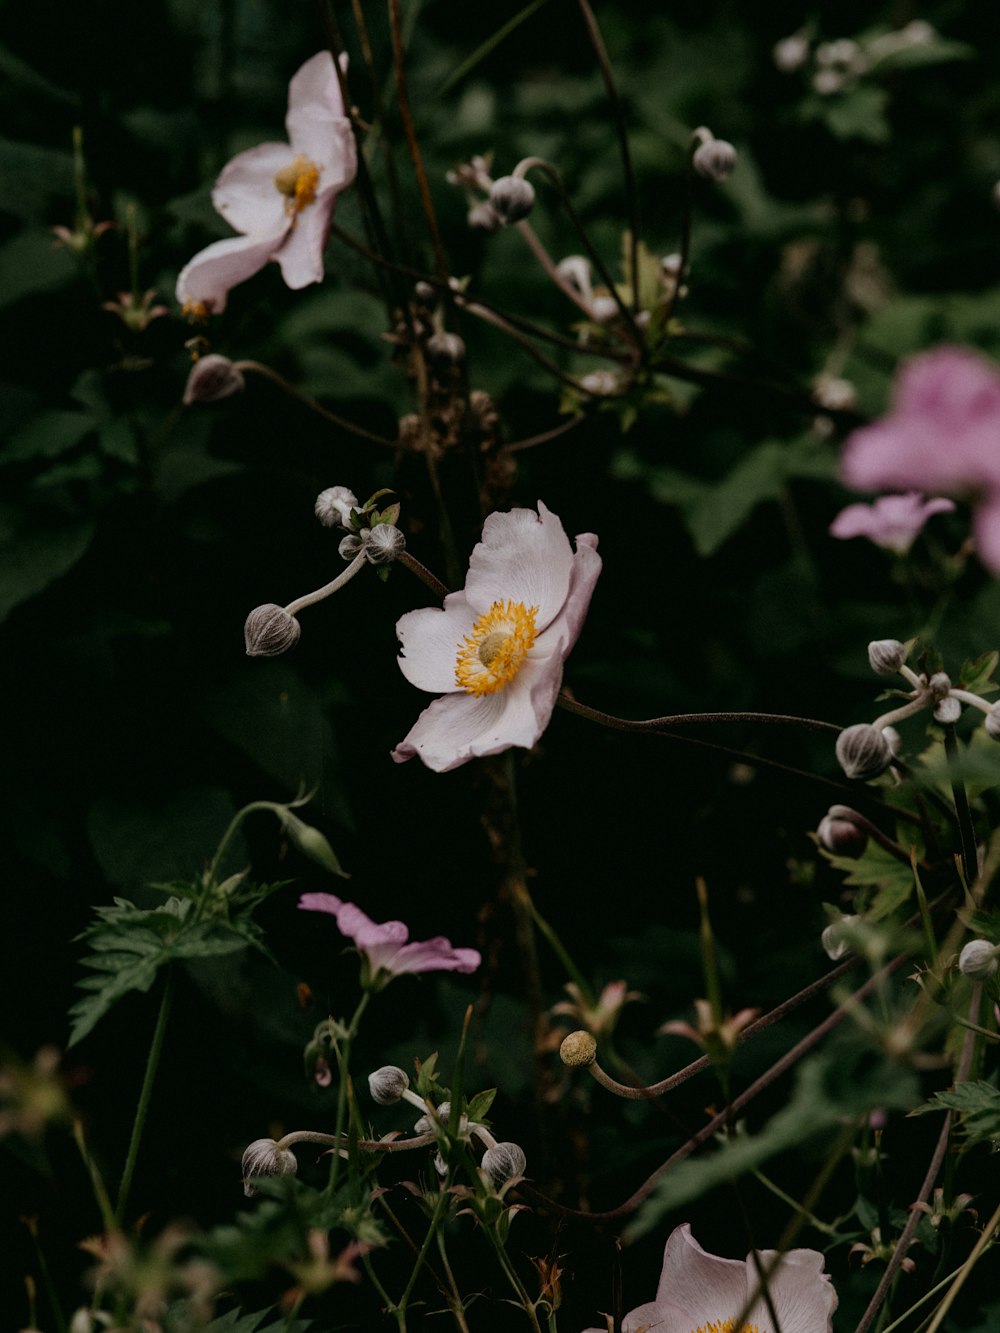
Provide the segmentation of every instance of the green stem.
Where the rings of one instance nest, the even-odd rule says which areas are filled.
[[[961,778],[952,775],[951,782],[955,811],[957,818],[963,868],[968,888],[972,887],[978,876],[978,860],[975,833],[967,791]],[[950,766],[955,765],[959,758],[959,748],[953,725],[945,725],[944,736],[946,753]]]
[[[347,1093],[351,1050],[362,1017],[370,1001],[372,991],[365,990],[351,1019],[342,1046],[335,1048],[340,1075],[335,1124],[335,1137],[338,1145],[342,1138],[347,1102]],[[339,1147],[332,1155],[329,1181],[326,1188],[327,1197],[332,1199],[335,1194],[341,1159]]]
[[[486,1229],[500,1265],[531,1322],[534,1333],[541,1333],[534,1304],[512,1265],[504,1248],[490,1227]]]
[[[158,1015],[151,1043],[144,1078],[136,1111],[128,1153],[121,1181],[115,1213],[116,1223],[121,1226],[124,1216],[159,1063],[171,1007],[173,992],[173,967],[169,964]]]
[[[593,991],[577,967],[554,930],[538,909],[532,897],[528,895],[527,904],[539,933],[544,937],[556,955],[570,979],[575,983],[585,1004],[593,1008],[597,1000]]]
[[[451,1184],[451,1175],[450,1170],[448,1178],[440,1184],[440,1190],[430,1222],[429,1226],[415,1260],[414,1266],[404,1290],[398,1302],[389,1308],[396,1317],[401,1331],[405,1329],[405,1314],[407,1305],[417,1278],[426,1258],[429,1249],[441,1224],[444,1214],[452,1199],[448,1191]]]

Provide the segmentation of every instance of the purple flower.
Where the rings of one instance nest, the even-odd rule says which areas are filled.
[[[1000,574],[1000,373],[994,364],[966,347],[943,346],[911,358],[898,373],[891,412],[881,420],[853,432],[847,440],[841,462],[841,478],[854,489],[914,491],[969,496],[975,504],[974,530],[979,556],[989,569]]]
[[[323,255],[337,193],[352,182],[356,173],[356,149],[350,122],[346,115],[332,56],[324,50],[308,60],[290,80],[286,127],[290,143],[266,143],[239,154],[227,164],[218,178],[212,196],[214,207],[242,235],[213,243],[194,257],[180,273],[175,294],[186,310],[201,316],[223,311],[230,288],[260,271],[270,259],[279,262],[286,285],[295,290],[323,279]]]
[[[688,1223],[677,1227],[667,1240],[656,1299],[629,1312],[623,1322],[623,1333],[642,1333],[646,1329],[660,1333],[690,1333],[694,1330],[734,1328],[736,1320],[743,1314],[742,1328],[767,1330],[773,1326],[767,1302],[761,1291],[753,1255],[742,1261],[725,1259],[705,1252],[691,1235]],[[824,1257],[810,1249],[794,1249],[781,1254],[772,1250],[758,1252],[781,1333],[830,1333],[837,1295],[823,1269]]]
[[[335,916],[338,929],[351,940],[365,961],[364,983],[381,987],[397,975],[435,971],[452,971],[471,973],[479,967],[481,960],[480,952],[469,948],[454,948],[447,938],[439,936],[427,941],[408,943],[409,932],[404,923],[397,921],[375,923],[358,907],[325,891],[301,895],[299,909],[324,912]]]
[[[832,536],[843,539],[860,536],[869,538],[874,544],[900,555],[906,554],[929,517],[936,513],[953,511],[955,506],[951,500],[941,498],[926,500],[916,491],[904,494],[881,496],[872,504],[858,503],[849,505],[837,515],[829,529]]]
[[[442,695],[425,709],[404,740],[391,753],[398,763],[418,755],[433,771],[448,771],[475,757],[495,754],[514,746],[529,748],[536,743],[549,721],[561,685],[563,664],[580,632],[601,566],[596,535],[578,534],[575,554],[559,519],[539,501],[538,512],[525,508],[488,516],[481,543],[473,550],[464,590],[446,596],[443,608],[425,608],[405,614],[396,625],[402,649],[398,662],[403,673],[416,687]]]

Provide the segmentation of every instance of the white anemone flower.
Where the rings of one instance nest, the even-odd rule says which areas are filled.
[[[708,1253],[692,1238],[688,1223],[674,1229],[667,1241],[656,1299],[633,1310],[623,1318],[623,1333],[773,1333],[830,1333],[838,1296],[823,1269],[824,1257],[814,1250],[760,1251],[756,1254],[767,1281],[770,1304],[761,1291],[757,1267],[752,1254],[744,1261],[729,1260]],[[596,1328],[586,1333],[601,1333]]]
[[[258,272],[272,259],[279,263],[285,283],[294,290],[323,279],[323,256],[337,194],[354,180],[357,165],[355,143],[349,119],[345,116],[342,96],[332,56],[324,50],[306,61],[290,81],[286,127],[289,143],[266,143],[237,155],[222,171],[211,194],[214,207],[241,235],[215,242],[195,256],[180,273],[175,294],[186,310],[200,316],[222,312],[230,289]]]
[[[418,755],[427,767],[443,773],[476,757],[495,754],[514,746],[529,748],[537,742],[550,718],[561,684],[564,661],[579,635],[602,563],[597,551],[597,537],[590,533],[577,535],[575,553],[559,519],[539,501],[538,512],[525,508],[488,516],[481,543],[473,550],[464,590],[447,595],[442,608],[425,608],[405,614],[396,625],[402,649],[398,664],[406,678],[419,688],[442,695],[424,711],[391,756],[399,763]]]

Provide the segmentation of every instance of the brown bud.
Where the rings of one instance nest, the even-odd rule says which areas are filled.
[[[216,401],[242,391],[245,386],[244,377],[229,358],[213,353],[202,357],[194,364],[189,374],[183,397],[183,403],[188,406],[197,403]]]

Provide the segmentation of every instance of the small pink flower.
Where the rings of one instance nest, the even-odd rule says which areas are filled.
[[[901,490],[969,496],[976,505],[974,529],[979,556],[989,569],[1000,574],[1000,370],[991,362],[966,347],[942,346],[916,356],[902,366],[897,378],[892,411],[881,420],[853,432],[846,442],[840,472],[846,484],[858,490]]]
[[[692,1333],[696,1330],[737,1328],[735,1321],[743,1314],[739,1327],[771,1329],[773,1323],[766,1298],[762,1294],[753,1255],[743,1261],[729,1260],[705,1252],[691,1235],[688,1223],[677,1227],[667,1240],[656,1299],[631,1311],[623,1321],[623,1333]],[[823,1269],[824,1257],[810,1249],[794,1249],[779,1255],[776,1251],[758,1251],[758,1258],[767,1277],[768,1292],[782,1333],[830,1333],[837,1295]],[[586,1333],[601,1333],[596,1328]]]
[[[353,942],[366,963],[365,983],[380,987],[397,975],[435,971],[452,971],[471,973],[479,967],[481,960],[479,952],[470,948],[454,948],[448,939],[440,936],[424,942],[408,942],[409,932],[404,923],[397,921],[375,923],[358,907],[326,892],[316,892],[301,895],[299,909],[324,912],[335,916],[338,929]]]
[[[932,514],[954,511],[955,506],[952,501],[942,498],[925,500],[917,491],[898,495],[886,495],[875,500],[873,504],[857,503],[848,506],[837,515],[829,529],[832,536],[843,539],[861,536],[866,537],[876,545],[900,555],[906,554]]]
[[[403,673],[415,686],[442,695],[425,709],[404,740],[391,753],[398,763],[419,755],[427,767],[443,773],[475,757],[495,754],[514,746],[531,748],[547,726],[561,686],[563,663],[580,633],[602,562],[597,553],[597,537],[589,533],[577,535],[575,554],[559,519],[539,501],[538,512],[524,508],[488,516],[481,543],[473,550],[464,590],[446,596],[443,608],[425,608],[405,614],[396,626],[402,649],[398,662]]]
[[[227,164],[218,178],[212,196],[214,207],[241,235],[213,243],[196,255],[179,274],[176,295],[187,311],[199,317],[224,310],[229,289],[258,272],[272,259],[279,263],[286,285],[296,290],[323,278],[323,256],[337,194],[355,178],[356,150],[350,122],[346,115],[332,56],[324,50],[307,61],[291,79],[286,123],[289,143],[266,143],[239,154]]]

